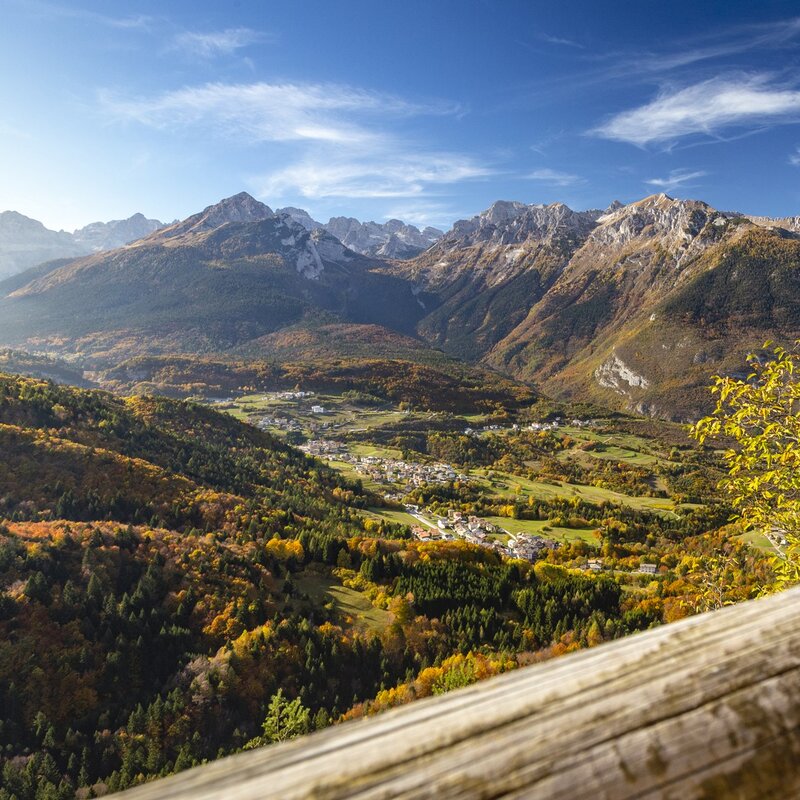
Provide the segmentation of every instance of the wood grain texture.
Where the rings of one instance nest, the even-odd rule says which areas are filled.
[[[233,756],[117,795],[120,800],[315,800],[401,798],[542,798],[546,800],[664,798],[679,800],[734,798],[740,800],[800,797],[800,593],[800,589],[684,620],[582,652],[506,674],[444,696],[423,700],[369,719],[344,724],[289,743]]]

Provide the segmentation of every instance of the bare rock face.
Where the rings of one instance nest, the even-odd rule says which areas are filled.
[[[619,207],[597,218],[597,226],[590,238],[590,243],[602,247],[621,249],[635,243],[644,242],[661,247],[673,257],[675,266],[679,268],[682,262],[696,254],[718,238],[717,234],[729,224],[727,218],[706,204],[699,201],[676,200],[662,193],[625,206]]]
[[[800,234],[800,216],[794,216],[779,218],[775,218],[764,216],[731,214],[728,216],[740,216],[761,227],[773,229],[781,229],[796,234]]]
[[[613,351],[611,356],[595,370],[594,376],[599,386],[610,389],[624,396],[630,396],[632,389],[645,389],[649,387],[650,383],[647,378],[637,373],[625,364],[625,362]]]
[[[390,219],[385,223],[363,222],[351,217],[334,217],[324,224],[313,219],[305,210],[292,207],[276,209],[276,214],[289,216],[309,231],[323,229],[335,237],[350,250],[362,255],[387,259],[411,259],[427,249],[443,235],[442,231],[432,227],[421,229],[397,219]]]
[[[301,225],[308,231],[313,231],[322,228],[322,224],[312,218],[307,211],[294,207],[287,207],[276,210],[275,214],[288,216]]]
[[[498,201],[485,211],[468,220],[458,221],[442,239],[439,249],[446,250],[478,244],[508,245],[525,243],[531,240],[543,241],[566,235],[586,236],[594,227],[600,211],[575,212],[563,203],[528,205],[513,201]]]
[[[442,232],[437,229],[429,227],[421,231],[416,227],[396,219],[392,219],[382,224],[374,222],[361,222],[353,218],[343,217],[334,217],[324,226],[327,231],[337,238],[350,249],[363,255],[395,259],[405,259],[412,258],[428,248],[441,237]]]

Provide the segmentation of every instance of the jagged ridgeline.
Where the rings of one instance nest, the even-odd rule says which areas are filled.
[[[408,529],[360,511],[379,499],[269,435],[194,403],[157,398],[126,398],[0,374],[0,673],[0,797],[27,800],[111,791],[239,749],[263,731],[261,725],[277,695],[300,703],[306,730],[435,693],[517,666],[522,651],[539,649],[543,656],[636,630],[652,620],[622,598],[621,586],[611,577],[571,574],[557,566],[503,561],[497,553],[460,542],[427,544],[410,539]]]
[[[447,234],[417,231],[428,248],[405,261],[394,257],[404,250],[384,247],[386,236],[412,235],[397,222],[371,228],[342,218],[321,226],[298,209],[273,210],[242,193],[121,248],[76,259],[46,263],[0,282],[0,344],[34,351],[87,359],[90,365],[107,368],[135,356],[171,355],[307,361],[382,355],[430,365],[443,355],[497,370],[561,400],[579,399],[678,420],[696,417],[710,401],[705,389],[714,373],[746,370],[745,356],[769,338],[785,344],[800,337],[800,223],[796,218],[773,220],[717,210],[703,202],[658,195],[603,210],[574,211],[563,204],[537,205],[500,201],[474,218],[457,222]]]

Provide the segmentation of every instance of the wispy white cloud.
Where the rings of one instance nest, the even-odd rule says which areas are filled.
[[[778,21],[721,28],[711,33],[676,42],[666,51],[640,54],[621,60],[618,66],[622,74],[647,73],[659,73],[696,64],[700,62],[718,59],[767,48],[773,49],[791,45],[800,35],[800,16]]]
[[[254,177],[251,182],[260,196],[278,200],[318,199],[331,197],[372,198],[417,197],[433,189],[489,176],[493,171],[467,155],[429,148],[399,136],[395,126],[408,118],[424,115],[457,115],[462,111],[459,105],[446,102],[416,103],[397,96],[337,84],[297,83],[277,84],[260,82],[249,84],[208,84],[180,89],[149,98],[125,98],[106,91],[99,96],[102,109],[112,120],[131,121],[168,131],[192,127],[214,132],[237,142],[251,144],[280,143],[286,146],[281,154],[282,165]],[[269,163],[276,162],[276,150],[265,151]]]
[[[679,39],[659,40],[657,45],[645,50],[632,48],[608,51],[587,48],[574,54],[575,69],[566,71],[560,75],[548,75],[546,81],[537,78],[525,93],[514,100],[512,105],[529,104],[533,98],[543,99],[561,97],[566,93],[584,92],[593,87],[623,83],[627,87],[681,74],[693,75],[696,80],[699,68],[709,69],[715,61],[729,70],[731,59],[750,53],[774,55],[783,51],[797,48],[800,37],[800,16],[762,23],[728,26],[720,25],[711,32]]]
[[[796,166],[800,167],[800,146],[797,146],[794,153],[790,154],[789,158],[789,162],[792,166]]]
[[[654,178],[646,180],[645,183],[667,192],[673,191],[678,188],[687,188],[691,182],[708,174],[706,171],[700,170],[691,171],[684,169],[671,170],[667,177],[663,178]]]
[[[540,168],[524,176],[528,179],[559,186],[569,186],[584,182],[580,176],[547,168]]]
[[[693,134],[716,136],[723,130],[736,127],[793,122],[800,120],[800,90],[770,84],[770,76],[762,74],[745,75],[718,77],[679,89],[664,89],[654,100],[640,107],[617,114],[590,132],[596,136],[643,146],[655,143],[668,143]]]
[[[396,143],[388,143],[376,152],[358,158],[355,153],[339,159],[330,153],[313,155],[262,177],[258,182],[260,195],[266,197],[301,196],[305,198],[344,197],[355,198],[388,198],[417,197],[427,193],[431,188],[489,176],[492,171],[464,155],[452,153],[428,153],[405,150]]]
[[[584,49],[585,46],[571,39],[551,35],[544,33],[540,33],[537,38],[543,41],[551,44],[563,46],[580,49]]]
[[[192,32],[188,31],[177,34],[173,39],[170,49],[177,50],[189,55],[204,59],[209,59],[233,54],[238,50],[259,42],[263,42],[269,38],[266,34],[244,27],[239,27],[212,32]]]
[[[411,224],[415,225],[421,229],[427,227],[435,227],[443,230],[448,228],[453,220],[470,216],[471,214],[456,210],[451,206],[445,203],[417,201],[410,202],[391,206],[387,212],[382,215],[385,220],[392,219],[399,219]]]
[[[99,94],[100,106],[113,119],[130,120],[154,127],[163,128],[204,125],[226,135],[258,141],[285,141],[312,140],[356,144],[375,139],[377,135],[356,119],[361,116],[385,116],[400,117],[421,114],[455,114],[459,107],[451,104],[421,105],[408,102],[398,97],[336,84],[277,84],[261,82],[249,84],[232,84],[214,83],[171,91],[152,98],[126,99],[105,90]]]
[[[141,14],[132,14],[121,16],[106,14],[82,8],[66,6],[41,0],[11,0],[17,5],[21,6],[28,12],[37,16],[48,18],[75,19],[94,23],[108,27],[123,29],[148,29],[152,22],[152,17]]]

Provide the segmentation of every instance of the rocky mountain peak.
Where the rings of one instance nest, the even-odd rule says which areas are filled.
[[[701,201],[676,199],[664,193],[659,193],[606,213],[598,219],[599,225],[595,235],[627,240],[640,236],[673,238],[679,240],[690,240],[699,234],[708,222],[718,217],[725,218],[717,211]]]
[[[190,234],[201,233],[212,230],[228,223],[255,222],[275,217],[274,212],[266,205],[257,200],[244,191],[212,205],[180,222],[169,226],[156,234],[159,239],[175,238]]]
[[[286,207],[275,210],[276,215],[284,215],[289,217],[309,231],[313,231],[323,227],[321,223],[313,219],[307,211],[294,207]]]
[[[459,220],[442,240],[443,246],[449,249],[484,243],[495,245],[521,244],[530,240],[548,240],[565,235],[585,236],[592,230],[600,213],[596,211],[575,212],[563,203],[543,204],[526,204],[515,201],[498,201],[483,212],[468,220]]]
[[[61,237],[69,236],[63,231],[57,232],[49,230],[39,221],[28,217],[16,211],[10,210],[0,212],[0,232],[4,235],[9,235],[25,233],[30,233]]]
[[[493,224],[500,224],[516,217],[525,212],[530,206],[517,201],[497,201],[478,216]]]
[[[241,192],[208,207],[200,213],[206,223],[215,227],[228,222],[253,222],[273,217],[274,213],[268,206],[254,198],[246,192]]]

